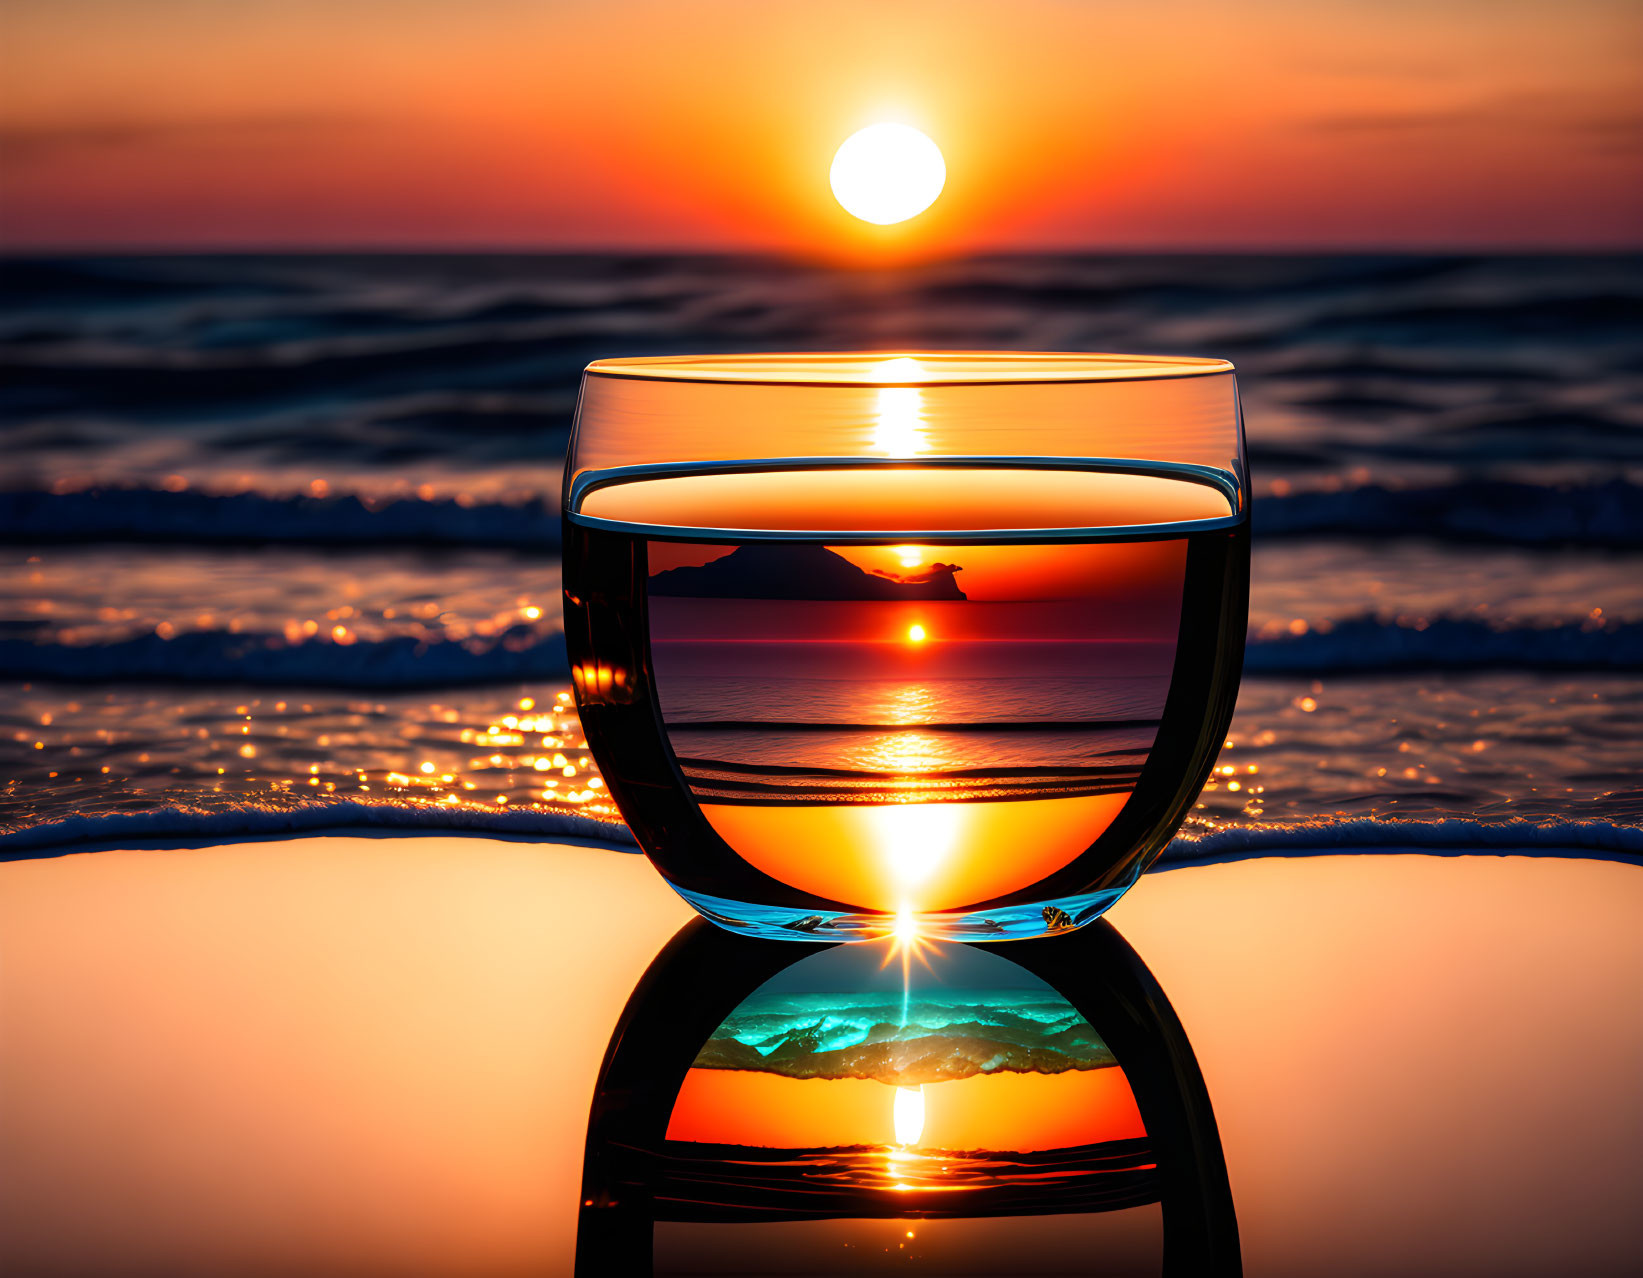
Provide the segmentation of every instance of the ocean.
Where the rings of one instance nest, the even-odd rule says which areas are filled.
[[[853,271],[770,259],[658,256],[239,256],[16,258],[0,264],[0,722],[0,855],[29,855],[78,841],[201,836],[364,823],[623,836],[569,708],[557,565],[559,476],[581,367],[593,357],[680,352],[912,347],[1115,350],[1224,356],[1239,365],[1255,498],[1250,641],[1239,707],[1216,773],[1169,855],[1301,843],[1643,849],[1643,256],[1012,256]]]

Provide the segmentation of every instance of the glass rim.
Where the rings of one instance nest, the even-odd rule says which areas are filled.
[[[1236,528],[1248,520],[1248,504],[1239,477],[1215,468],[1190,464],[1105,458],[945,457],[913,459],[798,457],[749,459],[704,463],[650,463],[583,473],[566,482],[563,517],[580,526],[657,540],[707,543],[818,540],[833,544],[894,544],[947,545],[1005,543],[1027,540],[1050,542],[1121,541],[1148,540]],[[1060,523],[934,528],[829,527],[823,528],[663,523],[589,514],[582,504],[595,491],[655,480],[802,471],[856,472],[931,469],[999,471],[1081,471],[1163,478],[1196,484],[1219,492],[1229,502],[1228,514],[1187,519],[1084,525]]]
[[[584,376],[634,380],[776,386],[877,388],[1099,383],[1215,376],[1236,373],[1234,363],[1220,358],[1087,352],[944,350],[893,350],[885,351],[827,351],[613,357],[594,360],[585,367]]]

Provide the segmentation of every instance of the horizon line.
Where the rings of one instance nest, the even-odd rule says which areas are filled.
[[[851,270],[896,269],[942,262],[996,258],[1091,257],[1259,257],[1292,258],[1331,256],[1396,257],[1596,257],[1643,254],[1643,237],[1634,241],[1582,244],[1525,242],[1496,245],[1437,241],[1417,244],[1341,242],[1280,246],[1258,244],[1146,245],[1128,244],[1021,247],[978,247],[942,252],[871,255],[847,255],[795,248],[525,243],[453,243],[291,244],[269,243],[171,245],[154,243],[58,244],[0,244],[0,259],[91,257],[513,257],[648,257],[773,260]]]

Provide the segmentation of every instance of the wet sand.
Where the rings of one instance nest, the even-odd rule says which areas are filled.
[[[0,1165],[0,1237],[15,1272],[490,1274],[566,1272],[570,1263],[583,1141],[594,1079],[619,1011],[648,962],[690,914],[640,857],[601,849],[458,837],[315,837],[201,849],[104,852],[0,864]],[[1190,1036],[1216,1107],[1249,1274],[1624,1272],[1643,1248],[1635,1204],[1643,1193],[1643,870],[1626,863],[1541,857],[1366,855],[1251,860],[1151,874],[1109,916],[1158,978]]]

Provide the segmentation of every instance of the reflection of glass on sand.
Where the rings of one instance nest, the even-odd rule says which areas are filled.
[[[903,1146],[917,1146],[920,1142],[925,1124],[925,1106],[922,1083],[915,1087],[896,1087],[893,1114],[896,1143]]]
[[[702,922],[686,928],[645,976],[613,1036],[592,1114],[578,1248],[580,1272],[832,1272],[881,1255],[952,1267],[965,1252],[1003,1258],[998,1273],[1084,1273],[1098,1254],[1105,1273],[1234,1273],[1237,1242],[1214,1125],[1184,1038],[1146,971],[1105,923],[1065,937],[1010,946],[926,945],[905,970],[878,944],[811,948],[739,938]],[[1125,1056],[1107,1044],[1109,1019]]]
[[[744,1000],[709,1037],[685,1076],[667,1126],[670,1141],[788,1151],[790,1162],[825,1164],[842,1181],[909,1193],[914,1187],[951,1192],[1005,1183],[1021,1154],[1142,1139],[1146,1135],[1123,1073],[1099,1035],[1063,997],[1033,975],[996,955],[920,945],[912,937],[900,939],[883,961],[873,949],[827,951],[801,961]]]

